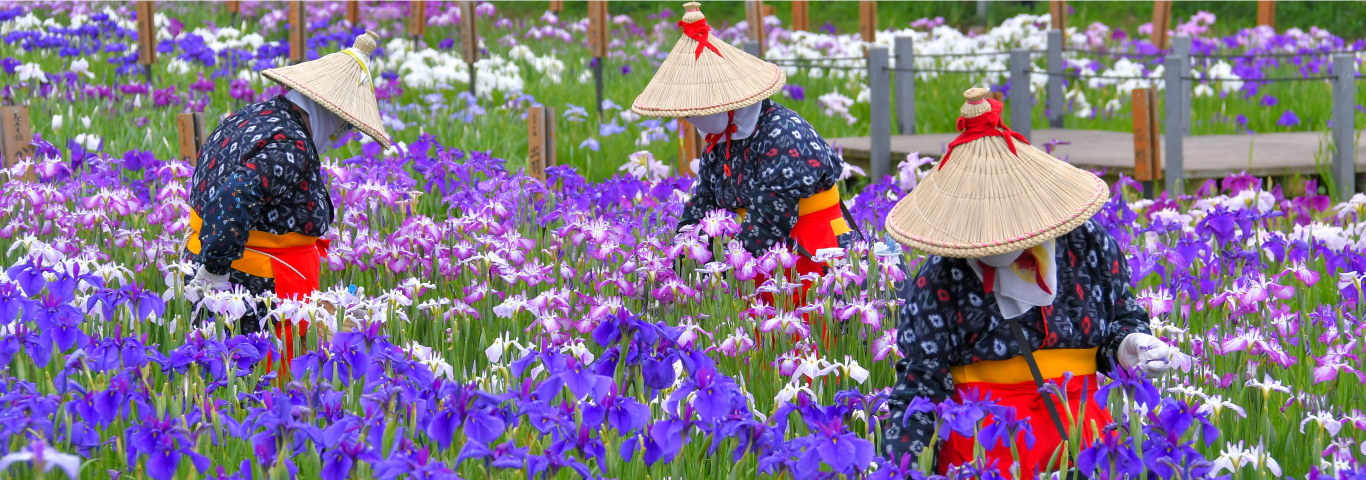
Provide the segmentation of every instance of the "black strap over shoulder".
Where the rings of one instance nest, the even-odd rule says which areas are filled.
[[[1033,355],[1033,350],[1020,323],[1014,318],[1007,318],[1023,356],[1029,368],[1038,388],[1042,389],[1045,381]],[[1043,397],[1044,402],[1054,424],[1058,430],[1061,439],[1066,440],[1068,435],[1053,395],[1040,392]]]

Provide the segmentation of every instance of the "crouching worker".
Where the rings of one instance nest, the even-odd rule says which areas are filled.
[[[927,178],[891,210],[885,225],[891,237],[931,255],[914,278],[905,282],[899,294],[905,302],[899,311],[898,346],[905,356],[897,364],[897,381],[890,398],[891,416],[884,428],[885,453],[899,462],[909,453],[912,466],[934,437],[934,411],[906,410],[918,396],[936,402],[976,393],[1014,411],[1016,419],[1028,421],[1037,442],[1029,449],[1022,434],[987,448],[985,462],[1009,477],[1014,459],[1006,441],[1020,446],[1019,476],[1033,479],[1047,468],[1071,424],[1059,398],[1038,393],[1046,379],[1062,386],[1072,417],[1087,428],[1079,437],[1093,439],[1092,422],[1101,428],[1111,421],[1105,407],[1090,399],[1098,387],[1096,373],[1138,369],[1151,376],[1166,373],[1173,350],[1149,333],[1149,316],[1129,291],[1130,269],[1115,240],[1090,218],[1108,201],[1108,188],[1103,180],[1040,151],[1001,123],[1001,103],[987,98],[987,89],[968,89],[958,125],[962,132]],[[953,433],[935,443],[939,473],[973,460],[974,440]]]
[[[737,213],[741,228],[736,237],[746,251],[757,256],[774,247],[786,246],[800,253],[788,280],[795,283],[802,274],[824,274],[825,265],[811,258],[820,249],[838,247],[852,230],[843,210],[836,184],[844,168],[844,162],[812,126],[795,112],[767,99],[782,88],[787,77],[781,68],[739,50],[713,35],[698,2],[684,4],[685,13],[678,23],[684,34],[632,107],[633,112],[646,117],[683,117],[704,134],[707,144],[700,158],[697,184],[679,222],[680,227],[697,224],[718,208]],[[802,281],[802,288],[793,296],[800,306],[811,281]],[[765,302],[774,305],[773,295],[764,294]]]
[[[186,289],[193,291],[225,290],[237,284],[256,296],[272,291],[281,299],[303,299],[319,288],[321,257],[326,255],[328,241],[323,239],[335,217],[328,185],[324,182],[319,154],[354,127],[386,147],[391,143],[382,126],[368,63],[379,38],[372,32],[357,37],[352,48],[308,62],[261,72],[264,76],[290,89],[286,94],[245,107],[224,118],[207,139],[200,152],[190,189],[191,229],[186,245],[188,259],[200,265]],[[296,338],[307,333],[307,324],[294,325],[287,321],[273,327],[283,346],[283,367],[293,358]],[[270,322],[261,307],[234,321],[236,334],[252,334]]]

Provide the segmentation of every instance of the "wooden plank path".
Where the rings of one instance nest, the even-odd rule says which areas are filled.
[[[1245,170],[1254,176],[1275,176],[1295,174],[1319,174],[1314,155],[1328,139],[1322,132],[1294,132],[1290,133],[1275,133],[1189,136],[1183,139],[1186,178],[1218,178]],[[1122,173],[1132,176],[1135,162],[1133,134],[1128,132],[1064,129],[1037,129],[1032,132],[1033,144],[1042,148],[1043,144],[1054,139],[1071,143],[1055,147],[1052,154],[1081,168],[1098,170],[1103,169],[1109,174]],[[895,175],[895,167],[911,152],[919,152],[923,156],[939,159],[948,144],[956,137],[957,133],[897,135],[891,137],[892,167],[890,171]],[[869,159],[870,137],[865,137],[828,138],[832,147],[843,150],[845,160],[871,173]],[[1326,172],[1331,166],[1331,157],[1325,152],[1320,160]],[[1357,159],[1366,153],[1366,141],[1357,148]],[[1366,164],[1357,161],[1356,172],[1366,172]]]

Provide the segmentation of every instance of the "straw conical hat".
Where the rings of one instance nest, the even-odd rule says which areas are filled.
[[[1013,140],[1016,153],[1012,153],[1004,136],[986,136],[950,148],[941,163],[909,194],[897,203],[886,219],[886,230],[898,241],[931,254],[949,257],[972,258],[1009,252],[1035,246],[1067,233],[1081,225],[1099,210],[1108,199],[1109,193],[1106,183],[1095,175],[1077,168],[1017,139]],[[999,102],[986,100],[987,90],[974,87],[963,94],[969,100],[962,108],[963,117],[969,119],[984,115],[999,115]]]
[[[374,83],[368,64],[372,53],[377,47],[378,35],[368,31],[357,37],[350,49],[327,55],[319,59],[290,66],[265,70],[262,75],[288,88],[296,90],[331,111],[387,148],[392,144],[382,124],[374,91]]]
[[[680,117],[708,115],[737,109],[757,103],[779,91],[785,83],[786,76],[781,68],[746,53],[712,35],[697,1],[684,4],[686,11],[679,25],[685,32],[644,90],[634,101],[631,109],[639,115],[654,117]],[[696,38],[703,38],[713,49],[701,44]]]

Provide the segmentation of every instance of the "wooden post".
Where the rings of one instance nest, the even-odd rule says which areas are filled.
[[[1274,29],[1275,27],[1275,0],[1263,0],[1258,2],[1258,26],[1268,26]]]
[[[409,4],[408,32],[409,36],[417,38],[425,35],[425,30],[427,23],[425,12],[425,6],[426,2],[421,0],[413,0]],[[467,13],[471,19],[475,15],[472,9],[467,11],[462,9],[462,22]]]
[[[137,17],[138,39],[138,64],[143,66],[147,81],[151,83],[152,68],[156,61],[156,31],[154,21],[155,8],[151,1],[136,1],[135,8]]]
[[[998,91],[995,91],[991,92],[991,97],[998,102],[1004,103],[1004,95],[1002,92]]]
[[[472,96],[476,94],[476,71],[475,64],[478,60],[480,51],[478,42],[477,25],[474,1],[463,0],[459,3],[461,15],[461,25],[460,29],[462,56],[469,69],[469,91]]]
[[[351,25],[353,26],[358,24],[360,15],[359,12],[359,8],[360,2],[357,0],[351,0],[346,2],[346,18]]]
[[[1168,48],[1168,29],[1170,25],[1171,11],[1171,0],[1164,1],[1160,0],[1154,2],[1151,43],[1159,49],[1164,49]]]
[[[875,1],[860,1],[860,27],[861,39],[865,42],[872,42],[876,40],[877,24],[877,5]]]
[[[1067,8],[1066,1],[1056,0],[1049,1],[1049,8],[1052,25],[1052,29],[1054,29],[1066,32],[1066,24]]]
[[[607,56],[607,46],[609,42],[609,34],[610,28],[608,20],[608,6],[606,0],[588,0],[589,34],[588,38],[591,56],[594,57],[592,69],[594,75],[597,98],[597,109],[600,120],[603,115],[602,105],[604,96],[603,91],[603,80],[604,61]]]
[[[23,159],[35,157],[36,149],[32,144],[32,133],[29,114],[27,106],[6,106],[0,108],[0,155],[7,170]],[[31,182],[36,179],[35,166],[30,167],[20,179]]]
[[[289,55],[290,62],[296,64],[305,61],[307,21],[306,16],[305,2],[301,1],[291,1],[289,4],[289,16],[290,28],[288,38],[290,46]]]
[[[1135,160],[1133,179],[1144,182],[1145,196],[1153,198],[1153,181],[1162,178],[1159,144],[1159,127],[1156,103],[1157,98],[1149,87],[1132,90],[1134,150]]]
[[[190,163],[192,167],[197,166],[197,157],[204,141],[204,121],[202,113],[177,113],[176,122],[178,137],[177,144],[180,158]]]
[[[791,3],[792,12],[791,31],[809,31],[809,20],[808,13],[809,11],[808,2],[804,0],[793,0]]]
[[[227,0],[226,3],[226,11],[229,13],[235,14],[239,13],[240,9],[240,0]]]
[[[679,118],[678,126],[681,138],[681,153],[677,170],[681,175],[688,176],[692,176],[691,165],[693,159],[700,158],[702,151],[702,143],[701,138],[695,127],[684,118]]]
[[[746,18],[748,26],[748,37],[752,40],[757,41],[759,46],[759,51],[757,57],[762,58],[766,48],[766,33],[763,24],[763,15],[764,5],[762,0],[745,0],[746,14]]]
[[[549,10],[555,12],[559,12],[563,11],[563,0],[553,0],[549,2]]]
[[[527,174],[544,182],[546,178],[545,171],[546,166],[552,164],[553,146],[549,140],[552,136],[547,127],[548,121],[546,107],[540,106],[535,106],[528,109],[527,116],[528,138],[528,147]],[[548,120],[553,123],[553,118]]]

